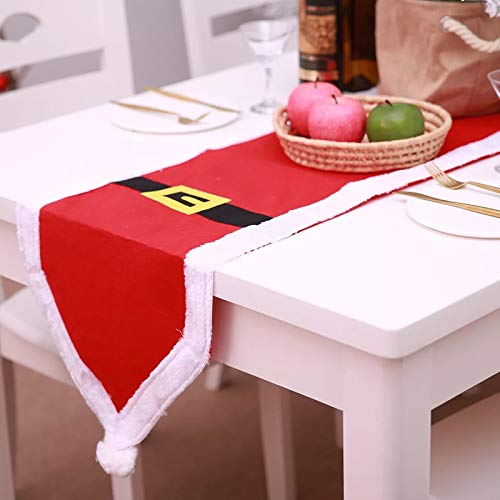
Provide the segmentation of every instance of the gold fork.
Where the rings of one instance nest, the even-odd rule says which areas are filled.
[[[500,194],[500,188],[493,186],[477,182],[472,181],[468,181],[462,182],[457,180],[453,178],[448,174],[440,169],[433,161],[424,165],[433,178],[440,184],[445,187],[452,189],[460,189],[465,187],[468,185],[473,186],[499,194]]]
[[[474,205],[466,203],[456,202],[450,200],[446,200],[434,197],[420,193],[408,191],[397,191],[397,194],[403,195],[416,198],[427,201],[446,205],[465,210],[493,217],[500,218],[500,210],[482,206]]]
[[[190,125],[195,124],[199,122],[211,112],[207,112],[201,115],[194,119],[189,118],[172,111],[167,110],[163,109],[140,105],[128,103],[121,102],[112,100],[111,103],[116,105],[137,111],[139,111],[169,115],[177,117],[178,122],[185,125]]]

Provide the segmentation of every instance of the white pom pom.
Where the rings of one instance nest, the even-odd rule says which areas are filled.
[[[119,449],[108,443],[103,440],[98,443],[96,453],[96,458],[106,473],[120,477],[126,477],[133,473],[135,466],[138,451],[136,446],[123,449]]]

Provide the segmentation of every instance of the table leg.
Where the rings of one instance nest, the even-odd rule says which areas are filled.
[[[351,351],[345,358],[344,375],[344,500],[427,500],[430,494],[430,451],[431,417],[430,397],[431,365],[426,353],[418,353],[404,360],[384,360],[359,351]]]
[[[210,391],[214,392],[220,390],[224,384],[224,374],[226,367],[221,363],[216,362],[207,367],[205,371],[205,388]]]
[[[261,420],[261,431],[266,477],[268,500],[295,500],[296,496],[293,451],[293,445],[289,393],[286,389],[259,379],[259,396]]]
[[[337,409],[334,409],[334,438],[336,447],[340,450],[344,449],[343,448],[343,412]]]
[[[8,387],[9,384],[13,384],[13,380],[11,379],[12,363],[0,357],[0,499],[5,500],[15,500],[15,490],[13,476],[14,465],[12,459],[14,455],[12,449],[15,445],[15,441],[13,438],[13,423],[11,420],[14,414],[13,410],[10,406],[13,402],[11,397],[11,391],[13,387]]]
[[[138,447],[138,454],[135,469],[133,474],[124,478],[113,476],[111,477],[112,485],[113,500],[145,500],[145,495],[143,479],[142,456],[141,444]]]

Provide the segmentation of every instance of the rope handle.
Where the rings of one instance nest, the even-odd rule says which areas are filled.
[[[447,31],[455,34],[463,40],[469,46],[481,52],[492,53],[500,51],[500,37],[492,41],[484,40],[479,37],[463,24],[454,18],[445,15],[440,21],[443,29]]]

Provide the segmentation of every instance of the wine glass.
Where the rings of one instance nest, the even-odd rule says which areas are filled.
[[[500,98],[500,69],[488,73],[488,77],[492,86],[496,93],[499,98]]]
[[[252,106],[251,110],[256,113],[265,114],[272,114],[274,110],[279,104],[272,95],[271,88],[273,66],[278,57],[283,53],[285,45],[290,35],[295,29],[296,22],[294,18],[277,20],[273,19],[248,22],[241,25],[239,29],[243,36],[250,46],[257,58],[264,68],[265,74],[265,93],[262,101]]]
[[[500,69],[491,72],[487,75],[490,82],[500,100]],[[500,165],[495,166],[495,171],[499,173],[500,175]]]

